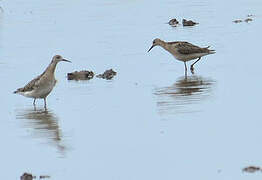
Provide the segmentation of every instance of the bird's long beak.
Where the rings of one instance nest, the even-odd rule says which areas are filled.
[[[154,45],[152,45],[148,51],[146,52],[148,52],[154,47],[156,46]]]
[[[72,62],[66,59],[62,59],[62,61],[68,62],[72,63]]]

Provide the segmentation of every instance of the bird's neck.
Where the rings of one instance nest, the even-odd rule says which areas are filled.
[[[166,50],[169,51],[169,47],[167,43],[163,41],[162,40],[159,44],[159,46],[160,46]]]
[[[51,62],[47,68],[46,67],[45,73],[48,73],[54,75],[57,63],[58,62]]]

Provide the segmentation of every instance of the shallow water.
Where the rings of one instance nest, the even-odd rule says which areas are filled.
[[[2,80],[1,93],[2,102],[0,106],[1,167],[0,179],[18,179],[25,171],[37,175],[48,175],[55,180],[88,179],[130,179],[140,180],[149,179],[154,180],[167,179],[226,179],[261,179],[262,173],[251,174],[243,173],[242,168],[251,165],[261,166],[262,162],[260,156],[262,148],[260,141],[262,137],[261,128],[262,124],[260,110],[262,106],[261,97],[261,60],[259,56],[262,8],[260,0],[221,1],[203,0],[177,1],[138,1],[134,0],[92,1],[77,0],[73,2],[69,1],[47,0],[42,2],[13,0],[0,2],[1,9],[0,14],[0,76]],[[38,100],[35,109],[31,99],[12,94],[15,89],[24,85],[34,77],[42,72],[55,54],[60,54],[74,63],[59,63],[56,73],[57,85],[47,99],[48,109],[44,110],[42,100]],[[158,46],[147,53],[155,37],[168,41],[185,40],[201,46],[211,46],[217,53],[202,58],[195,66],[195,74],[184,77],[184,65]],[[111,68],[118,72],[116,77],[109,81],[96,78],[89,81],[67,81],[66,73],[84,69],[91,70],[99,74]],[[201,23],[194,27],[171,27],[166,23],[175,16],[180,22],[184,17]],[[231,23],[236,19],[244,19],[249,14],[255,14],[251,23]]]
[[[155,94],[156,95],[158,100],[157,102],[157,106],[159,109],[159,113],[164,115],[165,116],[170,113],[174,115],[174,114],[183,113],[191,113],[200,111],[194,108],[199,108],[203,107],[199,105],[199,103],[203,103],[206,99],[207,100],[211,99],[209,98],[211,94],[212,88],[214,86],[215,82],[210,79],[205,79],[200,76],[191,76],[187,77],[183,76],[177,80],[173,85],[165,87],[157,88]]]

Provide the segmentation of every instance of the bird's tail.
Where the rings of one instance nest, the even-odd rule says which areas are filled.
[[[209,48],[211,47],[209,46],[208,46],[205,48],[209,50],[208,51],[209,54],[213,54],[217,52],[216,51],[211,49],[208,49]]]

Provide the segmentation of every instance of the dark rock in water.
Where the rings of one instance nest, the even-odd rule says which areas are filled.
[[[79,71],[77,71],[70,73],[67,74],[68,81],[69,80],[89,80],[93,78],[94,77],[94,73],[91,71],[84,70],[82,71],[77,72]]]
[[[247,22],[252,21],[254,20],[250,18],[246,18],[248,19],[245,19],[245,22],[249,23]]]
[[[113,78],[117,73],[111,69],[109,70],[107,70],[102,74],[97,75],[96,77],[105,79],[109,80]]]
[[[253,173],[257,171],[260,171],[262,169],[260,167],[252,166],[248,166],[250,167],[243,168],[243,170],[241,171],[246,172]]]
[[[182,21],[183,26],[193,26],[197,24],[200,24],[195,22],[191,20],[186,21],[188,20],[184,19]]]
[[[174,26],[176,26],[180,23],[175,19],[176,18],[172,19],[168,22],[169,25]]]
[[[26,173],[25,173],[20,177],[20,180],[34,180],[32,179],[36,177],[32,176],[32,174]]]
[[[237,23],[239,23],[243,21],[241,20],[235,20],[232,22]]]

